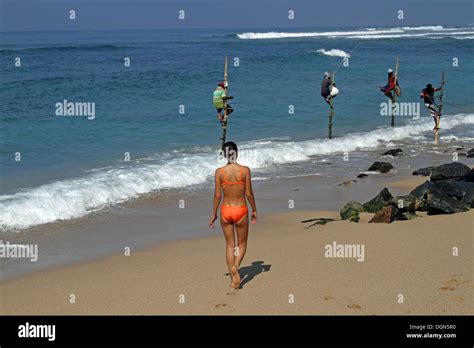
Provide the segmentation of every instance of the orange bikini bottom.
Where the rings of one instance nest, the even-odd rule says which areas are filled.
[[[239,221],[248,213],[248,209],[246,205],[240,206],[234,206],[222,205],[221,210],[221,216],[228,222],[233,224],[238,222]]]

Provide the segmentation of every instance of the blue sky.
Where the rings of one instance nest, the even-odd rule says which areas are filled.
[[[464,25],[473,23],[473,0],[399,0],[395,1],[383,0],[309,0],[0,0],[0,30],[22,30],[26,31],[49,30],[83,30],[179,28],[269,28],[328,27],[351,26],[357,27],[376,26],[447,25]],[[77,16],[76,21],[70,21],[67,16],[70,9],[76,10]],[[178,20],[178,12],[181,8],[186,11],[186,19],[182,21]],[[404,20],[400,21],[396,17],[398,9],[404,10]],[[288,13],[290,9],[295,11],[295,20],[288,20]]]

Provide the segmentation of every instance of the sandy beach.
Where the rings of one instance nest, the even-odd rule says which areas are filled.
[[[412,175],[413,170],[420,167],[420,160],[415,166],[411,158],[403,157],[389,159],[397,169],[386,174],[378,174],[355,180],[358,171],[355,167],[342,176],[310,176],[258,182],[255,186],[260,215],[258,223],[251,226],[248,249],[240,271],[243,280],[241,289],[230,289],[225,260],[225,244],[219,224],[212,232],[206,227],[210,208],[209,191],[205,189],[189,193],[175,192],[149,196],[84,218],[44,225],[11,236],[16,243],[38,243],[40,251],[39,263],[10,261],[0,285],[0,314],[65,315],[135,314],[140,315],[221,315],[295,314],[306,315],[474,315],[473,268],[473,249],[474,211],[445,215],[429,215],[418,211],[416,219],[386,223],[368,223],[374,214],[361,213],[359,223],[341,220],[338,209],[350,199],[365,203],[386,187],[394,196],[407,194],[430,177]],[[323,225],[301,222],[318,218],[328,218],[336,220]],[[339,247],[347,248],[346,253],[333,255],[326,253]],[[186,209],[178,209],[176,204],[183,197],[186,202]],[[296,209],[288,209],[288,198],[294,199]],[[446,159],[437,159],[436,164],[446,163]],[[346,254],[351,247],[356,254]],[[126,255],[125,248],[130,248],[130,255]]]
[[[225,245],[222,235],[163,243],[141,251],[132,250],[130,256],[116,255],[95,261],[38,272],[0,283],[0,314],[54,314],[79,315],[114,314],[178,315],[182,314],[225,315],[247,314],[356,315],[474,314],[472,270],[474,211],[450,215],[429,216],[418,212],[419,217],[408,221],[396,221],[391,224],[368,224],[372,214],[362,213],[360,223],[341,221],[304,228],[311,224],[300,221],[320,217],[340,219],[338,211],[294,211],[262,214],[257,225],[251,227],[248,251],[240,270],[243,280],[242,287],[236,290],[230,289],[224,257]],[[352,257],[332,258],[325,256],[325,247],[334,243],[364,245],[363,260]],[[410,188],[425,179],[416,177],[392,182],[393,187]],[[452,250],[459,247],[459,254],[455,257]]]

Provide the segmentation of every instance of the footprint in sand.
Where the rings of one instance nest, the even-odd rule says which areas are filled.
[[[333,296],[329,295],[325,296],[322,298],[326,301],[333,301],[338,305],[343,306],[344,304],[336,300]],[[358,310],[362,310],[362,307],[359,305],[355,303],[351,303],[353,304],[348,304],[346,307],[350,309]]]
[[[237,294],[234,292],[229,292],[225,295],[231,296],[235,296]]]
[[[347,305],[347,308],[352,309],[360,310],[362,309],[361,306],[355,303]],[[335,301],[335,298],[333,296],[329,295],[328,296],[324,296],[323,299],[326,301]],[[336,303],[338,303],[337,300]]]
[[[452,291],[457,290],[461,283],[460,278],[464,275],[460,274],[455,274],[447,281],[445,286],[441,287],[440,290],[447,291]]]
[[[224,302],[223,304],[219,304],[215,305],[215,308],[219,308],[227,306],[226,305]]]

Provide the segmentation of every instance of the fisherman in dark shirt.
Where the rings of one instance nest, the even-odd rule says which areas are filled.
[[[321,84],[321,95],[325,100],[328,104],[331,104],[331,100],[335,97],[336,97],[338,91],[333,80],[331,75],[329,72],[325,72],[323,80]]]
[[[441,116],[439,114],[439,109],[435,102],[435,98],[434,93],[441,90],[441,87],[437,88],[433,88],[432,84],[427,84],[426,88],[422,89],[421,93],[420,94],[420,98],[424,98],[425,107],[429,109],[430,113],[434,120],[435,125],[434,129],[438,128],[437,116]]]

